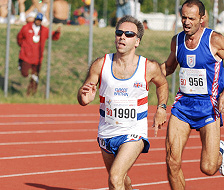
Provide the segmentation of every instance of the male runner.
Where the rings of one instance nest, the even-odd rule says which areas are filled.
[[[158,108],[154,117],[155,136],[158,130],[166,121],[166,105],[168,97],[168,85],[164,75],[163,75],[157,62],[149,60],[141,56],[135,54],[135,50],[139,45],[144,32],[144,28],[141,22],[130,16],[123,16],[116,25],[115,39],[116,53],[107,54],[93,62],[90,68],[86,79],[78,93],[78,100],[80,104],[84,106],[88,104],[95,98],[96,92],[96,87],[99,83],[100,107],[100,119],[98,129],[98,139],[105,165],[109,174],[109,189],[125,189],[132,190],[131,181],[127,173],[138,157],[141,152],[148,152],[149,146],[149,142],[147,136],[148,88],[150,81],[156,85],[156,90],[158,101]]]
[[[198,0],[188,0],[183,3],[181,13],[182,19],[183,31],[173,37],[171,44],[171,52],[166,62],[161,65],[162,71],[166,77],[175,71],[178,64],[180,65],[179,80],[180,78],[180,87],[173,105],[167,131],[166,144],[167,157],[166,155],[168,177],[170,184],[172,190],[181,190],[185,189],[185,179],[181,168],[182,154],[192,129],[196,129],[200,134],[202,145],[200,167],[201,171],[207,175],[214,175],[219,168],[222,175],[224,174],[223,161],[223,154],[224,144],[222,140],[220,143],[220,125],[222,125],[222,120],[220,112],[222,112],[224,107],[223,84],[223,64],[222,59],[224,59],[224,38],[222,35],[202,26],[205,16],[205,8],[202,2]]]

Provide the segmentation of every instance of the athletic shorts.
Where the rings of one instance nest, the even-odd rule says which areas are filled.
[[[189,124],[192,129],[194,129],[198,130],[206,125],[216,121],[219,117],[221,119],[220,122],[220,126],[222,126],[223,125],[221,113],[219,113],[217,106],[213,106],[215,105],[217,101],[213,101],[208,97],[190,97],[182,96],[178,98],[176,98],[176,99],[171,110],[171,113],[178,118],[183,121]]]
[[[106,152],[110,154],[114,154],[116,156],[118,152],[119,146],[127,142],[138,141],[142,139],[143,139],[144,143],[144,147],[142,153],[147,153],[149,149],[150,145],[150,144],[147,138],[141,137],[143,136],[136,135],[132,134],[134,135],[123,135],[110,138],[104,138],[106,139],[100,138],[98,136],[97,140],[100,148],[101,148]]]
[[[55,17],[53,19],[53,23],[58,23],[56,24],[61,23],[65,25],[67,24],[67,19],[63,20],[59,19]]]

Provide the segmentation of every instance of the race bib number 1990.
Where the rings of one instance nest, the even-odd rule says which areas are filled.
[[[105,121],[113,125],[124,127],[128,126],[128,125],[132,124],[137,121],[137,101],[138,100],[129,98],[121,99],[112,99],[108,97],[106,97],[105,100]]]

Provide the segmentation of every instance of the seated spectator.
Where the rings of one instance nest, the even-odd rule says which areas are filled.
[[[68,2],[64,0],[55,0],[53,4],[53,14],[54,18],[53,19],[53,23],[58,23],[67,24],[68,19],[69,7]]]
[[[90,16],[90,7],[91,1],[89,0],[81,0],[84,2],[84,6],[80,7],[80,8],[75,10],[73,14],[74,16],[74,23],[71,23],[77,25],[82,25],[86,24],[87,25],[89,24]],[[96,10],[94,10],[93,19],[94,25],[97,25],[98,23],[98,14]]]
[[[8,9],[8,0],[0,0],[0,24],[4,24],[7,23]],[[15,21],[15,17],[14,14],[15,16],[15,11],[13,3],[12,2],[11,11],[12,15],[11,16],[10,22],[12,25]]]
[[[19,6],[20,14],[19,19],[14,23],[17,24],[26,24],[26,22],[34,22],[36,16],[38,12],[40,12],[44,15],[42,23],[42,25],[47,26],[49,23],[49,14],[50,4],[50,0],[41,0],[43,1],[36,0],[32,0],[32,4],[26,12],[25,9],[25,1],[27,0],[18,0],[19,2]]]
[[[42,25],[47,26],[49,25],[49,14],[50,4],[50,0],[41,0],[43,1],[39,1],[38,7],[34,4],[32,4],[28,10],[26,12],[26,21],[29,22],[34,22],[36,16],[39,11],[38,11],[40,8],[40,11],[43,15]]]

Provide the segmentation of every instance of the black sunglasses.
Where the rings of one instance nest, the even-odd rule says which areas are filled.
[[[136,33],[132,31],[128,31],[116,30],[115,32],[116,36],[120,36],[119,37],[123,35],[123,33],[124,33],[126,37],[130,38],[133,37],[137,35]]]

